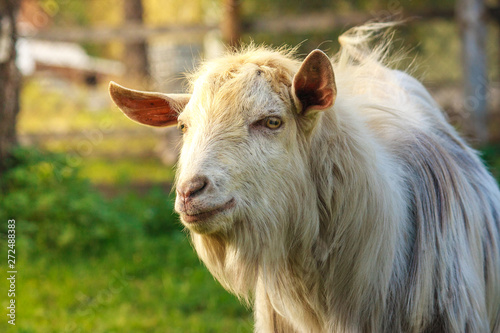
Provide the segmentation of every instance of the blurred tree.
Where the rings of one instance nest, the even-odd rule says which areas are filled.
[[[7,159],[9,156],[11,148],[17,144],[16,127],[16,121],[19,110],[19,97],[21,78],[15,63],[16,57],[16,43],[17,39],[16,20],[16,14],[19,8],[19,1],[0,0],[0,176],[7,169]]]
[[[488,105],[487,101],[488,87],[486,48],[487,25],[486,24],[486,8],[484,0],[458,0],[456,9],[457,11],[457,19],[461,33],[462,43],[462,60],[464,76],[464,96],[463,104],[465,109],[471,116],[472,121],[469,130],[478,142],[479,146],[487,143],[488,139]]]
[[[232,47],[236,47],[239,46],[241,37],[241,28],[240,5],[241,0],[224,0],[224,7],[223,16],[221,24],[221,30],[224,43]]]
[[[128,75],[138,79],[144,79],[148,77],[148,67],[147,44],[146,40],[135,40],[126,42],[124,47],[123,60],[128,72]],[[126,25],[133,25],[140,26],[144,24],[143,13],[143,7],[142,0],[124,0],[124,16]]]

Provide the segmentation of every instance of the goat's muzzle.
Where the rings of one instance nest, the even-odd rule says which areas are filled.
[[[198,175],[179,183],[176,190],[177,194],[175,206],[176,211],[180,214],[181,220],[187,225],[199,223],[209,219],[234,207],[236,202],[234,198],[230,198],[226,200],[221,199],[221,195],[208,177]]]

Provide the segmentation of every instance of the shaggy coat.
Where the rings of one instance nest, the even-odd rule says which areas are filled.
[[[500,192],[496,183],[478,157],[447,122],[439,107],[420,83],[408,74],[385,66],[386,45],[368,50],[368,42],[381,26],[372,25],[353,29],[339,38],[342,48],[332,61],[320,51],[314,51],[301,63],[288,51],[253,47],[204,64],[190,77],[192,84],[191,94],[182,95],[138,92],[111,83],[110,90],[113,101],[133,120],[152,126],[178,125],[184,133],[182,149],[178,166],[176,210],[189,231],[196,251],[207,267],[226,289],[255,306],[255,332],[500,332]]]

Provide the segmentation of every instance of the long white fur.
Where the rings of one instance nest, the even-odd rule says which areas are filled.
[[[256,332],[500,332],[500,193],[497,185],[476,154],[446,121],[438,106],[420,83],[408,74],[385,67],[387,45],[369,49],[371,37],[386,26],[368,25],[350,31],[340,37],[342,48],[333,61],[338,94],[333,108],[306,117],[300,114],[291,97],[291,83],[301,63],[288,51],[252,47],[205,64],[192,77],[192,99],[179,118],[187,127],[177,173],[177,184],[181,184],[200,174],[206,175],[217,185],[208,199],[214,201],[235,198],[236,206],[231,213],[224,214],[203,226],[192,227],[190,232],[195,249],[207,267],[225,288],[255,305]],[[276,134],[253,128],[251,124],[270,113],[283,117],[284,127]]]

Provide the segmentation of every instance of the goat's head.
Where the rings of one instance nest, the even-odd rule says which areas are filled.
[[[193,83],[192,95],[168,94],[142,92],[128,89],[111,82],[110,87],[111,97],[118,107],[132,120],[151,126],[167,126],[176,124],[183,133],[183,144],[177,170],[176,183],[177,197],[175,207],[184,225],[192,231],[204,234],[228,231],[237,223],[253,218],[263,211],[268,215],[281,214],[291,205],[296,204],[302,194],[298,182],[305,182],[304,175],[308,168],[305,145],[320,111],[332,107],[337,94],[331,62],[325,54],[318,50],[312,52],[301,64],[278,53],[264,50],[248,54],[233,55],[218,61],[209,63],[202,67]]]

